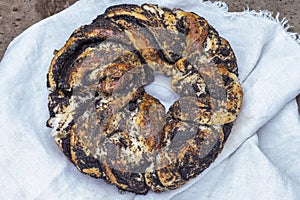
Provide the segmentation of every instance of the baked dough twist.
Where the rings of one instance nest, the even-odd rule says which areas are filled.
[[[191,12],[145,4],[141,6],[124,4],[110,7],[90,24],[81,27],[75,30],[65,45],[54,56],[48,73],[49,105],[50,118],[47,124],[53,128],[52,134],[59,147],[81,172],[97,178],[101,178],[123,190],[145,195],[149,189],[158,192],[178,188],[192,178],[198,175],[212,163],[222,149],[240,109],[242,100],[242,90],[237,78],[238,72],[235,55],[227,41],[218,35],[215,29],[203,18]],[[171,87],[180,97],[167,111],[160,101],[145,92],[144,86],[154,81],[154,71],[171,78]]]

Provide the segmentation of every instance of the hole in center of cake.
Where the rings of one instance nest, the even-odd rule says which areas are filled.
[[[155,77],[154,81],[150,84],[146,86],[145,87],[146,92],[159,100],[164,106],[167,112],[170,106],[181,97],[173,91],[171,87],[171,77],[167,77],[163,75],[158,73],[154,73]]]

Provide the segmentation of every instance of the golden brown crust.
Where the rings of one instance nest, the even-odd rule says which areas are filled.
[[[48,74],[49,104],[50,118],[47,125],[53,128],[52,134],[59,147],[81,172],[97,178],[101,178],[123,190],[145,195],[149,189],[158,192],[178,188],[207,168],[215,159],[222,149],[240,109],[242,100],[242,90],[237,78],[238,72],[235,55],[227,41],[218,35],[215,29],[203,18],[194,13],[147,4],[141,6],[124,4],[110,7],[90,24],[81,27],[75,30],[65,45],[55,55],[51,63]],[[144,86],[154,81],[154,71],[163,74],[171,78],[171,87],[180,97],[167,112],[160,101],[145,92]]]

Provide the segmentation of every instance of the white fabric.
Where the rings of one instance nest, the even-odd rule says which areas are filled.
[[[260,199],[300,199],[300,121],[294,97],[300,92],[300,68],[299,64],[300,56],[300,47],[284,30],[280,23],[263,17],[264,15],[248,11],[241,13],[228,13],[225,5],[221,8],[209,2],[203,3],[199,1],[176,1],[166,0],[161,2],[154,0],[150,2],[169,7],[178,7],[189,11],[193,11],[207,19],[217,30],[222,36],[229,40],[236,54],[238,61],[240,77],[244,92],[244,103],[239,117],[227,142],[223,151],[212,165],[200,175],[179,189],[158,194],[150,192],[145,196],[129,193],[121,194],[114,186],[106,184],[104,181],[81,174],[61,153],[50,135],[50,129],[44,126],[48,117],[47,103],[46,74],[55,49],[59,49],[65,42],[75,28],[91,22],[97,15],[102,13],[108,5],[126,2],[116,1],[81,0],[62,12],[46,19],[32,26],[13,41],[10,45],[0,65],[0,199],[7,199],[159,199]],[[129,2],[141,4],[138,0]]]

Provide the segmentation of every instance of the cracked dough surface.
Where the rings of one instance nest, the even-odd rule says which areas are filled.
[[[50,116],[47,125],[53,129],[51,133],[59,147],[69,160],[82,172],[115,185],[120,189],[144,195],[150,190],[157,192],[176,189],[205,170],[215,159],[222,149],[240,109],[242,101],[242,90],[238,80],[238,69],[234,53],[229,44],[205,19],[191,12],[186,12],[180,9],[170,9],[149,4],[137,5],[122,4],[110,7],[90,24],[78,28],[73,33],[64,46],[56,52],[49,69],[47,86],[49,90],[49,108]],[[146,92],[144,87],[154,81],[154,72],[159,73],[171,78],[171,87],[180,97],[167,111],[160,101]]]

